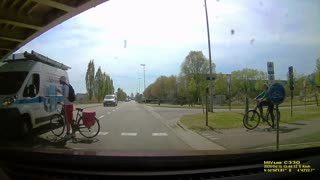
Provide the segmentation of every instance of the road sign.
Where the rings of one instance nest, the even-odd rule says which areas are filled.
[[[285,88],[279,83],[275,83],[271,85],[268,92],[269,92],[269,95],[272,102],[277,105],[283,103],[283,100],[284,102],[286,96],[285,93]]]
[[[272,62],[267,62],[267,66],[268,74],[274,74],[274,63]]]

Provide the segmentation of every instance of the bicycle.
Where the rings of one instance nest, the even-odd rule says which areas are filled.
[[[92,138],[98,135],[98,134],[100,130],[100,125],[99,120],[95,117],[94,116],[95,121],[94,125],[93,125],[89,127],[84,124],[83,119],[81,113],[85,109],[81,108],[76,108],[77,112],[75,123],[72,128],[74,129],[74,132],[79,131],[79,133],[83,136],[87,138]],[[53,134],[58,137],[62,135],[63,134],[65,130],[65,125],[64,111],[64,107],[63,105],[61,111],[57,110],[58,113],[51,116],[50,121],[50,129]]]
[[[244,126],[248,129],[251,130],[255,129],[259,124],[260,122],[261,117],[264,123],[265,121],[271,128],[275,128],[273,126],[275,122],[272,122],[271,113],[270,115],[269,108],[267,108],[266,116],[261,116],[259,112],[257,111],[258,107],[258,102],[256,106],[254,109],[252,109],[247,111],[244,116],[243,121]],[[275,108],[273,110],[274,117],[275,115],[274,119],[278,121],[280,120],[280,111]]]

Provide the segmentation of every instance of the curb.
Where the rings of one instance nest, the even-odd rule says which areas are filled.
[[[214,142],[213,142],[202,136],[196,132],[191,130],[181,123],[179,119],[177,119],[175,123],[177,127],[180,127],[180,132],[175,131],[181,136],[181,137],[184,141],[188,142],[188,144],[192,147],[197,150],[227,150],[224,147]]]

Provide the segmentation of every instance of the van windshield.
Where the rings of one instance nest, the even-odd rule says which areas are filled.
[[[21,87],[28,73],[29,72],[0,72],[0,82],[1,86],[0,91],[0,95],[4,95],[13,94],[17,92]]]
[[[115,97],[111,95],[108,95],[104,98],[107,99],[114,99]]]

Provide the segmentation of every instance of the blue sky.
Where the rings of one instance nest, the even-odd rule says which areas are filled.
[[[208,57],[207,37],[204,4],[203,0],[110,0],[75,17],[53,28],[19,49],[17,52],[29,51],[33,50],[64,63],[72,68],[69,72],[70,81],[77,92],[85,93],[85,75],[88,62],[93,58],[97,69],[100,65],[102,70],[110,75],[114,81],[115,87],[124,89],[128,94],[135,93],[139,90],[139,77],[140,79],[140,90],[143,91],[143,68],[139,64],[146,64],[146,86],[153,82],[158,77],[162,75],[179,75],[180,65],[191,50],[202,51]],[[266,65],[268,61],[273,61],[275,65],[275,79],[285,79],[288,67],[292,65],[298,73],[308,74],[314,71],[315,61],[320,55],[320,1],[316,0],[303,1],[299,0],[267,0],[263,1],[247,0],[207,0],[208,8],[213,61],[216,65],[216,72],[229,73],[246,67],[266,71]],[[128,42],[124,48],[124,40]],[[230,34],[232,29],[235,34]]]

